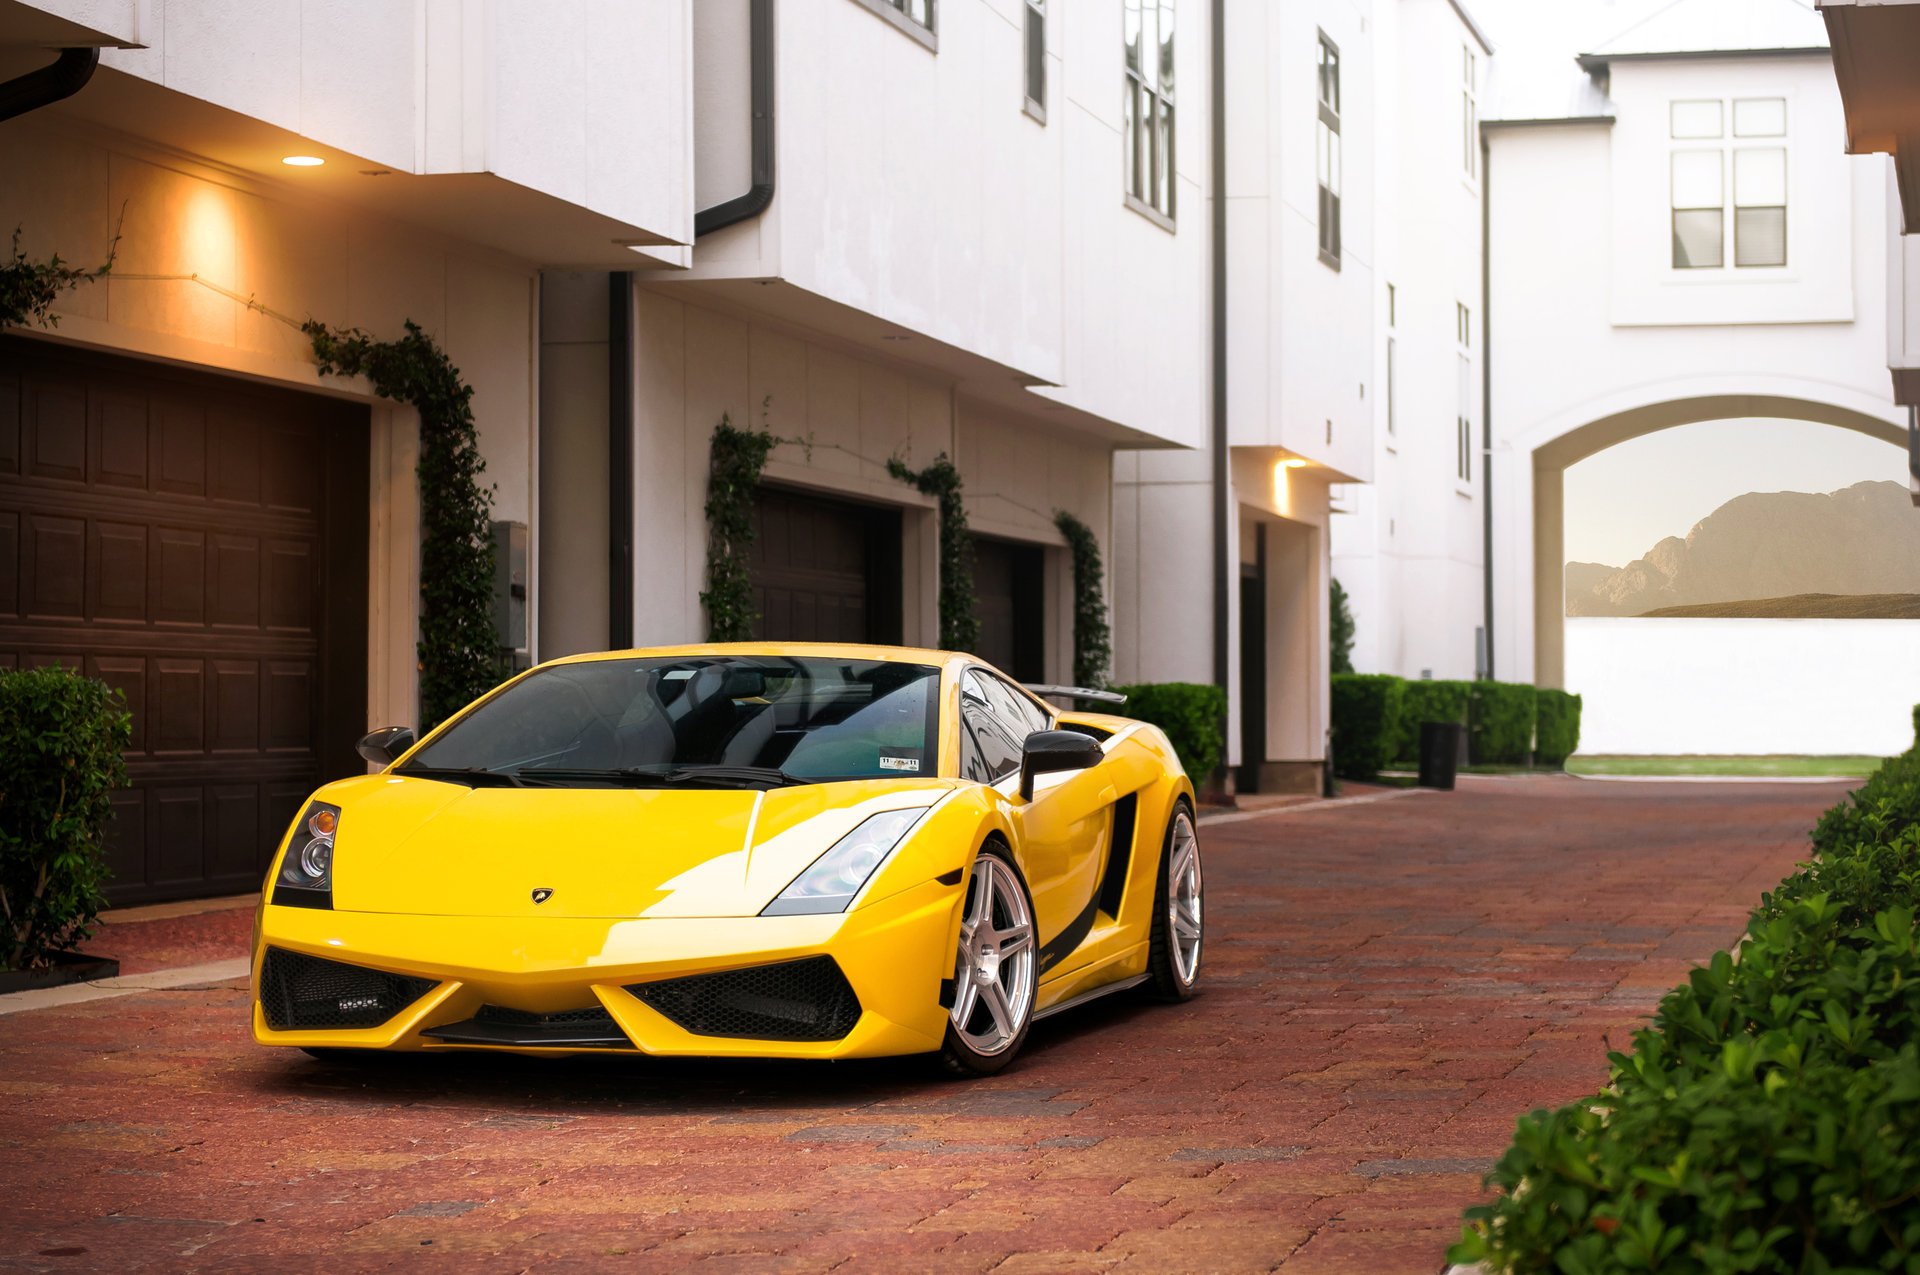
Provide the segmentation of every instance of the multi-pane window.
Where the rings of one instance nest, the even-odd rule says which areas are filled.
[[[1024,80],[1025,110],[1037,119],[1044,121],[1046,117],[1046,72],[1045,49],[1046,0],[1025,0],[1023,41],[1024,53]]]
[[[1785,98],[1686,99],[1670,103],[1670,165],[1672,236],[1671,263],[1674,269],[1721,269],[1730,262],[1737,268],[1785,266],[1786,260],[1787,167]],[[1730,195],[1733,217],[1727,216]]]
[[[1174,0],[1124,0],[1125,77],[1123,107],[1127,196],[1135,206],[1170,222],[1175,217],[1174,92]]]
[[[911,36],[930,49],[936,49],[936,7],[938,0],[855,0],[860,4],[888,21],[898,29]]]
[[[1340,119],[1340,70],[1338,49],[1324,33],[1320,33],[1318,43],[1317,92],[1318,96],[1317,155],[1319,250],[1322,261],[1337,268],[1341,257],[1341,218],[1340,214],[1342,165]]]
[[[1466,176],[1470,179],[1477,177],[1478,163],[1478,58],[1470,46],[1462,44],[1462,119],[1463,165]]]
[[[1472,363],[1470,354],[1472,317],[1469,307],[1456,303],[1457,345],[1456,477],[1461,484],[1470,484],[1472,480],[1473,405]]]

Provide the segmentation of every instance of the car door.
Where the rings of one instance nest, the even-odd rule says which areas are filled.
[[[1052,716],[1027,696],[985,670],[973,669],[962,677],[962,724],[972,729],[978,752],[974,765],[1014,801],[1018,850],[1034,899],[1041,946],[1040,966],[1042,975],[1075,948],[1091,926],[1096,908],[1099,876],[1108,849],[1115,793],[1106,766],[1038,776],[1032,800],[1022,803],[1017,795],[1021,747],[1028,733],[1051,728]]]

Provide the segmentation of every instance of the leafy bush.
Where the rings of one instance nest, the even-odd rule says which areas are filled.
[[[1197,785],[1204,783],[1219,765],[1223,752],[1223,722],[1226,710],[1226,693],[1221,687],[1204,684],[1170,682],[1115,686],[1111,689],[1128,696],[1127,704],[1119,711],[1122,715],[1158,726],[1168,737],[1185,771]]]
[[[1578,748],[1582,702],[1580,696],[1556,689],[1541,688],[1536,694],[1535,757],[1537,762],[1557,766],[1562,765]]]
[[[1652,1026],[1635,1033],[1632,1054],[1612,1054],[1611,1086],[1596,1096],[1521,1119],[1512,1145],[1488,1177],[1503,1197],[1473,1209],[1452,1260],[1484,1262],[1492,1272],[1557,1271],[1573,1275],[1652,1270],[1731,1272],[1920,1271],[1920,927],[1920,825],[1890,830],[1886,802],[1861,789],[1845,807],[1858,815],[1854,839],[1838,839],[1764,898],[1750,919],[1737,961],[1724,951],[1663,999]],[[1830,814],[1821,824],[1837,839],[1842,826]]]
[[[1332,748],[1335,772],[1344,778],[1369,779],[1395,759],[1394,752],[1400,738],[1403,699],[1407,683],[1395,676],[1366,674],[1336,674],[1331,677]]]
[[[122,751],[131,739],[131,721],[119,692],[60,667],[0,672],[0,969],[42,967],[51,955],[85,939],[103,901],[102,886],[107,876],[104,841],[112,791],[127,783]]]
[[[1427,722],[1467,724],[1472,687],[1471,682],[1446,680],[1409,680],[1404,682],[1400,726],[1393,749],[1393,758],[1411,761],[1419,756],[1420,726]]]
[[[1920,823],[1920,748],[1885,761],[1847,800],[1823,813],[1812,834],[1815,851],[1826,856],[1839,848],[1870,840],[1887,840]]]
[[[1536,691],[1533,686],[1482,680],[1472,684],[1469,720],[1472,759],[1476,763],[1525,764],[1531,755],[1536,712]]]
[[[1333,674],[1350,674],[1355,672],[1351,657],[1356,628],[1348,594],[1337,579],[1332,579],[1329,588],[1329,635],[1330,669]]]

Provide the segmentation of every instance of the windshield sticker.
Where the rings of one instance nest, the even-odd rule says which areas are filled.
[[[920,759],[916,757],[899,756],[882,754],[878,757],[880,769],[887,770],[919,772],[921,764]]]

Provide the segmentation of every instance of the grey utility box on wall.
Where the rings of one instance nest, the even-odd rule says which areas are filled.
[[[528,598],[528,526],[522,522],[496,521],[491,524],[494,549],[493,613],[498,645],[514,667],[523,667],[528,646],[527,602]]]

